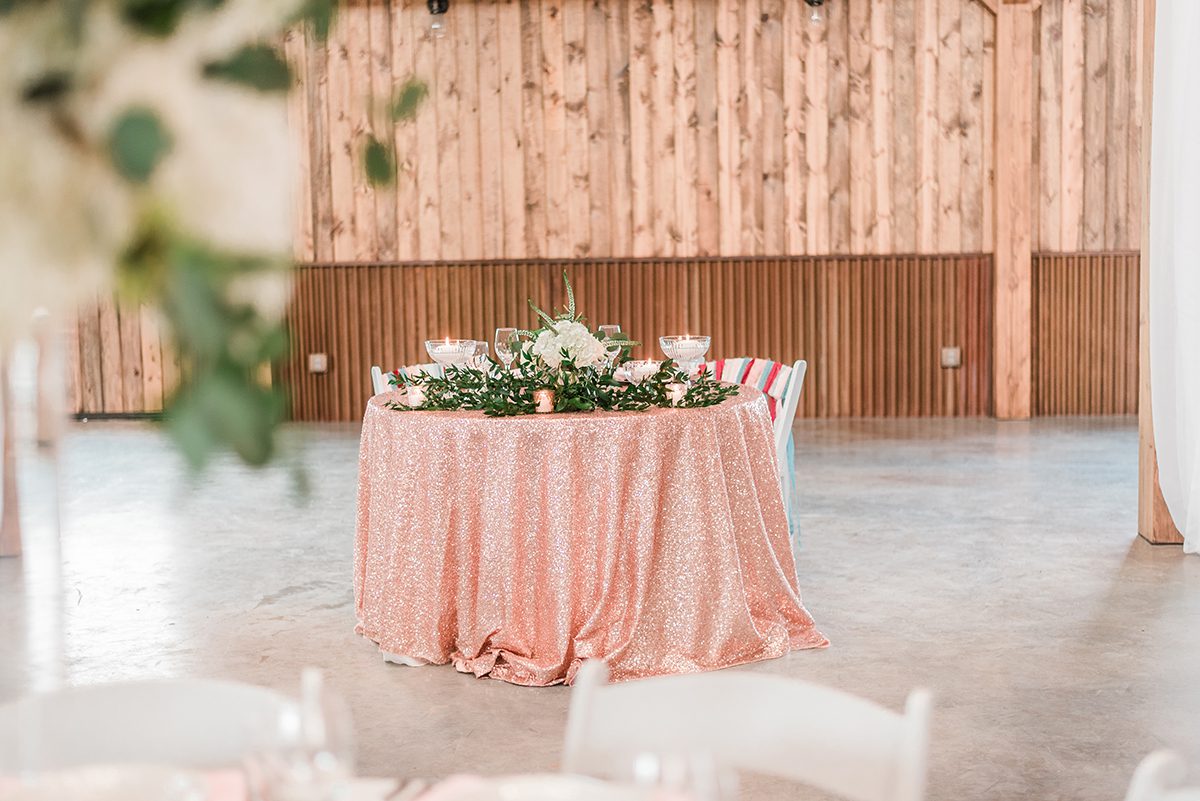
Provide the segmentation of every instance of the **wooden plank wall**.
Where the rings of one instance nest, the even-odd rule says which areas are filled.
[[[424,0],[354,0],[340,7],[340,19],[326,48],[293,33],[286,45],[300,82],[291,107],[303,154],[296,257],[303,262],[989,252],[992,246],[991,199],[994,16],[977,0],[857,0],[830,5],[828,25],[812,26],[803,3],[784,0],[459,0],[451,4],[446,38],[431,37]],[[373,190],[363,180],[358,158],[369,133],[395,143],[399,155],[397,187]],[[414,123],[394,125],[377,109],[412,74],[429,82],[431,94]]]
[[[431,38],[422,0],[346,0],[328,47],[293,31],[284,44],[297,76],[288,112],[299,145],[296,256],[299,263],[418,262],[431,279],[444,280],[430,262],[499,260],[493,278],[516,268],[505,260],[748,257],[835,255],[992,252],[996,18],[977,0],[839,0],[828,7],[829,23],[811,27],[798,0],[454,0],[446,39]],[[1131,251],[1139,245],[1144,4],[1113,0],[1043,0],[1032,39],[1038,90],[1035,132],[1036,176],[1031,196],[1038,280],[1033,303],[1050,317],[1033,321],[1039,386],[1060,395],[1034,401],[1039,413],[1099,412],[1113,405],[1063,404],[1065,378],[1044,371],[1071,367],[1047,348],[1064,335],[1060,321],[1086,318],[1087,294],[1064,295],[1051,253]],[[84,413],[158,410],[178,368],[164,354],[152,321],[107,302],[80,315],[74,409]],[[344,305],[359,296],[336,282],[302,283],[297,303],[308,326],[341,325],[377,313]],[[394,142],[399,155],[395,188],[372,190],[361,178],[359,153],[369,132]],[[431,97],[411,124],[392,125],[381,103],[412,74],[430,81]],[[452,308],[471,308],[473,285],[446,286],[433,310],[403,331],[411,343]],[[667,305],[679,286],[707,293],[703,279],[651,288],[652,271],[627,279]],[[746,258],[747,273],[727,291],[742,292],[771,271]],[[897,287],[898,315],[933,314],[934,306],[915,307]],[[1111,285],[1081,265],[1070,274],[1105,293]],[[718,331],[728,342],[776,347],[770,340],[743,339],[735,327]],[[808,310],[811,296],[793,295],[778,302]],[[529,279],[512,278],[518,311]],[[871,329],[851,327],[845,335],[862,343]],[[829,341],[839,355],[859,345]],[[400,358],[386,342],[379,358]],[[838,269],[832,287],[852,273]],[[692,294],[686,307],[710,301]],[[312,386],[304,408],[318,403]]]
[[[577,302],[592,324],[617,323],[642,343],[640,355],[658,355],[657,337],[668,333],[703,332],[713,335],[713,357],[753,355],[787,361],[805,357],[810,365],[799,413],[803,416],[866,416],[981,415],[990,412],[990,354],[991,260],[985,256],[928,257],[677,259],[408,264],[316,265],[299,270],[296,300],[291,312],[292,353],[280,376],[293,388],[293,416],[300,420],[359,420],[370,393],[369,367],[378,363],[386,369],[427,359],[420,343],[428,337],[491,337],[496,325],[532,325],[526,299],[531,297],[543,307],[564,302],[561,274],[565,266],[576,290]],[[939,350],[945,344],[963,348],[963,368],[946,370],[939,367]],[[330,369],[326,374],[308,374],[305,361],[312,352],[328,353]]]
[[[76,414],[134,414],[159,412],[179,380],[179,364],[162,332],[156,313],[139,305],[103,296],[95,305],[82,308],[77,315],[73,335],[65,337],[66,357],[69,370],[68,383],[70,409]]]
[[[1035,415],[1103,415],[1136,414],[1138,399],[1138,317],[1139,253],[1125,252],[1036,255],[1034,259],[1033,411]]]
[[[1040,13],[1040,24],[1036,43],[1039,84],[1035,150],[1038,164],[1034,232],[1035,251],[1060,252],[1135,250],[1140,247],[1141,228],[1143,84],[1143,49],[1139,46],[1145,24],[1144,4],[1130,0],[1043,0]]]

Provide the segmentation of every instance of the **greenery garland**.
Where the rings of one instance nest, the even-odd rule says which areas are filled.
[[[386,401],[387,408],[402,411],[438,410],[445,411],[474,410],[494,417],[533,414],[536,408],[534,392],[547,388],[554,392],[554,412],[641,411],[654,407],[696,408],[714,406],[737,394],[738,386],[716,382],[705,370],[688,388],[679,403],[671,403],[667,385],[686,382],[686,376],[670,361],[664,361],[656,373],[635,384],[625,384],[615,379],[616,366],[577,368],[572,360],[564,360],[556,370],[549,369],[526,349],[518,352],[512,372],[489,359],[485,369],[459,366],[447,367],[444,378],[425,374],[409,376],[399,370],[390,375],[391,384],[396,388],[421,387],[424,393],[424,405],[413,407],[397,401]]]
[[[398,411],[433,410],[451,411],[464,410],[482,411],[489,416],[512,416],[536,413],[536,391],[551,390],[554,396],[554,412],[640,411],[655,407],[697,408],[716,405],[737,394],[737,386],[718,383],[703,369],[697,381],[688,384],[687,376],[670,360],[661,363],[658,370],[638,383],[625,384],[615,379],[616,366],[628,359],[632,347],[638,344],[622,334],[605,337],[590,330],[577,310],[573,288],[564,270],[567,305],[552,316],[529,300],[529,306],[544,325],[534,330],[517,330],[526,341],[515,352],[514,370],[507,370],[488,358],[482,368],[451,366],[445,369],[444,376],[408,375],[399,369],[390,376],[391,384],[396,388],[421,387],[425,399],[419,407],[389,400],[385,406]],[[681,399],[673,403],[667,392],[670,384],[688,385]]]

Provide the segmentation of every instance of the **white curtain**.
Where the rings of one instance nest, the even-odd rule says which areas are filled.
[[[1185,552],[1200,553],[1200,3],[1195,0],[1158,0],[1155,20],[1150,197],[1150,345],[1153,421],[1162,492],[1175,522],[1185,536]]]

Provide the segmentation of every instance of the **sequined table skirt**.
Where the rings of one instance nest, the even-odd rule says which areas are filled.
[[[362,427],[355,568],[357,631],[406,664],[452,663],[461,671],[535,687],[571,681],[582,659],[605,659],[615,680],[724,668],[828,644],[801,603],[786,519],[777,478],[771,426],[765,398],[757,390],[747,388],[717,407],[490,418],[471,412],[393,412],[382,405],[394,395],[377,395],[368,405]]]

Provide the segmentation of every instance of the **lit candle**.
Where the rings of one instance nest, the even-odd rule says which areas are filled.
[[[687,385],[680,383],[670,383],[666,385],[666,395],[672,406],[678,406],[682,401],[686,393]]]
[[[422,386],[411,385],[407,388],[406,395],[407,406],[417,408],[423,406],[425,402],[425,394]]]
[[[535,409],[536,413],[550,413],[554,411],[555,397],[554,391],[549,389],[539,389],[534,392]]]
[[[680,361],[690,361],[702,357],[707,349],[706,344],[699,338],[694,338],[685,335],[676,342],[676,352]]]

